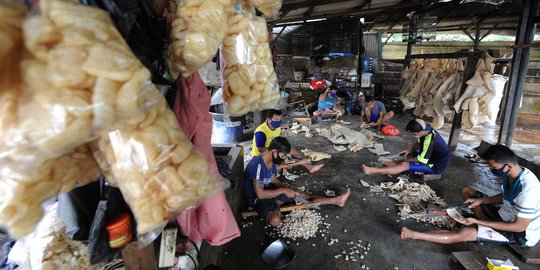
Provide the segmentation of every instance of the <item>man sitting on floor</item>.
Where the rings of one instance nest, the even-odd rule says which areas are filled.
[[[422,119],[412,119],[407,125],[406,130],[413,136],[417,138],[417,142],[413,146],[406,149],[400,153],[405,157],[405,161],[399,160],[395,161],[400,163],[394,166],[377,168],[363,165],[363,170],[366,175],[377,173],[395,175],[408,170],[412,173],[417,174],[442,174],[448,165],[450,158],[450,152],[446,142],[436,130],[432,129],[431,125],[427,124]]]
[[[401,231],[401,239],[414,239],[445,244],[450,244],[471,241],[494,240],[489,238],[489,233],[485,236],[483,232],[493,230],[505,236],[508,240],[497,241],[504,243],[517,243],[521,246],[535,246],[540,240],[540,183],[538,179],[529,169],[518,166],[516,154],[507,147],[502,145],[493,145],[481,157],[486,160],[493,174],[503,177],[502,193],[494,197],[486,197],[480,193],[468,187],[461,191],[464,201],[476,213],[476,218],[466,218],[458,222],[467,226],[455,231],[441,231],[419,232],[403,227]],[[488,216],[489,212],[484,212],[483,207],[495,204],[502,204],[499,210],[494,212],[495,216]]]
[[[335,107],[337,102],[337,95],[335,90],[331,90],[329,86],[325,80],[318,80],[316,79],[311,82],[311,89],[318,91],[321,91],[318,101],[318,110],[313,113],[314,116],[335,116],[339,114]]]
[[[311,197],[305,194],[284,186],[275,176],[277,170],[276,166],[282,163],[289,153],[291,149],[289,142],[283,137],[277,137],[272,140],[267,151],[258,156],[254,157],[248,164],[244,173],[244,186],[249,206],[253,208],[258,212],[259,216],[265,218],[268,224],[277,227],[281,222],[281,215],[279,209],[282,205],[294,203],[295,196],[299,196],[309,201],[323,205],[336,205],[343,208],[351,192],[349,188],[343,195],[332,197]]]
[[[282,113],[278,110],[271,109],[266,112],[266,121],[256,128],[253,140],[252,157],[257,156],[267,151],[270,144],[272,140],[276,137],[280,136],[281,131]],[[308,164],[303,165],[311,174],[321,169],[325,164],[312,165]],[[290,152],[291,157],[301,160],[305,159],[296,149],[292,148]]]
[[[365,102],[362,108],[361,113],[360,124],[363,124],[365,118],[367,123],[371,126],[379,126],[382,124],[387,122],[392,119],[394,115],[393,111],[386,112],[385,106],[382,102],[375,100],[373,96],[365,96]]]

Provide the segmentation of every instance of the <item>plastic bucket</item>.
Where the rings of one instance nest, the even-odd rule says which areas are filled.
[[[225,121],[223,114],[210,112],[212,116],[212,129],[211,144],[219,144],[238,143],[242,141],[243,133],[244,121],[245,117],[230,117],[229,121]]]
[[[108,232],[109,238],[109,246],[112,248],[118,248],[122,247],[126,245],[131,241],[132,237],[132,232],[131,220],[130,216],[126,213],[125,213],[118,216],[108,223],[106,228]]]

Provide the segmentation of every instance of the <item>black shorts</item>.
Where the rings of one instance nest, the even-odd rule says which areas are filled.
[[[267,223],[268,214],[278,208],[276,204],[277,201],[281,201],[285,204],[289,204],[294,203],[293,199],[289,198],[283,194],[281,194],[276,197],[268,199],[257,199],[255,203],[254,208],[256,210],[260,217],[262,217]]]
[[[510,241],[492,241],[487,239],[481,238],[477,238],[478,242],[490,243],[511,244],[517,243],[524,248],[527,241],[525,232],[511,232],[500,230],[492,229],[505,237]],[[491,204],[483,204],[479,206],[481,206],[484,213],[490,221],[504,221],[501,217],[498,212],[499,208],[497,205]],[[472,197],[479,198],[488,197],[481,192],[477,191]]]
[[[481,204],[480,206],[483,212],[490,221],[502,221],[502,220],[498,212],[498,211],[500,207],[499,205],[491,204]],[[482,198],[489,197],[483,193],[477,190],[473,196],[473,198]]]

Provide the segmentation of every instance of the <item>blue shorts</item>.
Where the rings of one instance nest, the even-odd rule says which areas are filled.
[[[411,173],[434,174],[435,174],[434,170],[429,165],[420,163],[418,162],[409,162],[409,170]]]
[[[377,119],[378,121],[380,115],[376,115],[372,114],[370,116],[370,122],[374,122],[373,123],[377,122]]]
[[[285,205],[288,204],[294,203],[293,199],[289,198],[283,194],[281,194],[276,197],[268,199],[257,199],[255,203],[254,208],[256,210],[260,217],[267,221],[268,215],[271,212],[277,209],[276,201],[280,201],[284,203]]]

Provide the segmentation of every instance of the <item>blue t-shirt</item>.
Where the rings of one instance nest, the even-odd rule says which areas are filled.
[[[375,122],[377,121],[379,117],[381,112],[384,113],[386,113],[385,105],[383,103],[379,101],[375,101],[375,105],[374,106],[371,110],[371,117],[370,122]],[[365,106],[366,105],[362,106],[362,112],[364,112]]]
[[[331,98],[327,95],[323,101],[319,100],[318,103],[318,109],[321,110],[328,109],[332,109],[337,100],[337,98]]]
[[[431,131],[425,136],[418,139],[418,144],[419,142],[421,148],[420,153],[417,157],[420,163],[431,165],[433,165],[432,168],[435,173],[442,174],[445,170],[450,162],[451,154],[448,146],[446,142],[442,136],[428,124],[427,129]]]
[[[253,185],[253,181],[262,181],[265,188],[271,187],[271,182],[274,175],[277,171],[276,165],[272,163],[272,168],[268,169],[261,155],[256,157],[252,158],[245,169],[244,176],[244,184],[247,200],[250,207],[254,207],[257,197]]]

